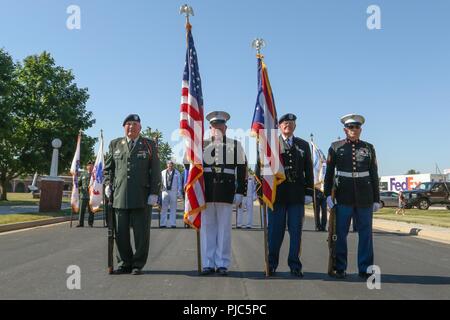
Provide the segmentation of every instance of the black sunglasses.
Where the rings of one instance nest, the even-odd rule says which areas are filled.
[[[345,127],[352,130],[355,129],[359,129],[362,127],[359,125],[348,125]]]

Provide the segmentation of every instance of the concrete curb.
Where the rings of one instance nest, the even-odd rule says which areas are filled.
[[[373,218],[373,229],[378,229],[384,231],[413,236],[422,239],[443,243],[450,244],[450,228],[437,227],[433,226],[416,224],[397,221],[387,220],[382,219],[378,218]],[[313,211],[309,209],[306,209],[304,214],[310,217],[314,217]]]
[[[24,229],[35,228],[33,227],[43,226],[47,225],[60,223],[70,221],[70,216],[63,216],[65,217],[61,217],[46,219],[39,220],[27,222],[15,223],[10,224],[0,225],[0,233],[8,232],[13,231]],[[75,223],[78,219],[78,215],[73,215],[73,220]]]
[[[448,244],[450,244],[450,229],[446,228],[418,224],[401,222],[381,219],[375,218],[373,221],[373,225],[374,229],[380,229],[378,230],[393,232],[401,234],[408,235],[427,240]]]

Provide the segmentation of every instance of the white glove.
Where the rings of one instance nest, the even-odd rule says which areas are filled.
[[[313,198],[311,196],[307,195],[305,197],[305,205],[308,205],[312,203],[313,202]]]
[[[330,209],[332,209],[335,205],[335,204],[331,196],[328,196],[327,199],[327,204]]]
[[[107,185],[105,189],[105,195],[109,198],[110,198],[112,193],[111,189],[109,185]]]
[[[150,196],[149,194],[148,201],[147,203],[152,206],[156,204],[157,204],[158,199],[158,195],[151,194]]]
[[[374,203],[373,206],[373,213],[375,213],[380,210],[381,205],[379,204],[381,203]]]
[[[233,203],[237,206],[238,206],[242,203],[243,199],[243,195],[241,194],[235,194]]]

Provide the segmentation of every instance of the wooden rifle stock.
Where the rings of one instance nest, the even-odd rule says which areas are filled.
[[[115,219],[114,215],[112,195],[111,194],[111,198],[108,198],[105,194],[105,204],[104,204],[106,212],[108,229],[108,274],[112,274],[114,270],[114,250],[115,230],[114,232],[115,226]]]
[[[337,240],[336,223],[336,205],[334,205],[333,208],[328,209],[330,213],[329,218],[328,241],[329,254],[328,265],[328,274],[331,276],[335,276],[336,272],[336,244]],[[333,188],[331,196],[334,204],[335,198],[335,188]]]

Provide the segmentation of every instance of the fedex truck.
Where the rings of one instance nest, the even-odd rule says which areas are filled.
[[[382,176],[380,180],[380,189],[383,191],[394,191],[392,192],[409,191],[415,189],[418,185],[422,183],[433,182],[439,182],[450,181],[449,175],[445,174],[417,174],[413,175],[404,175],[386,176]]]

